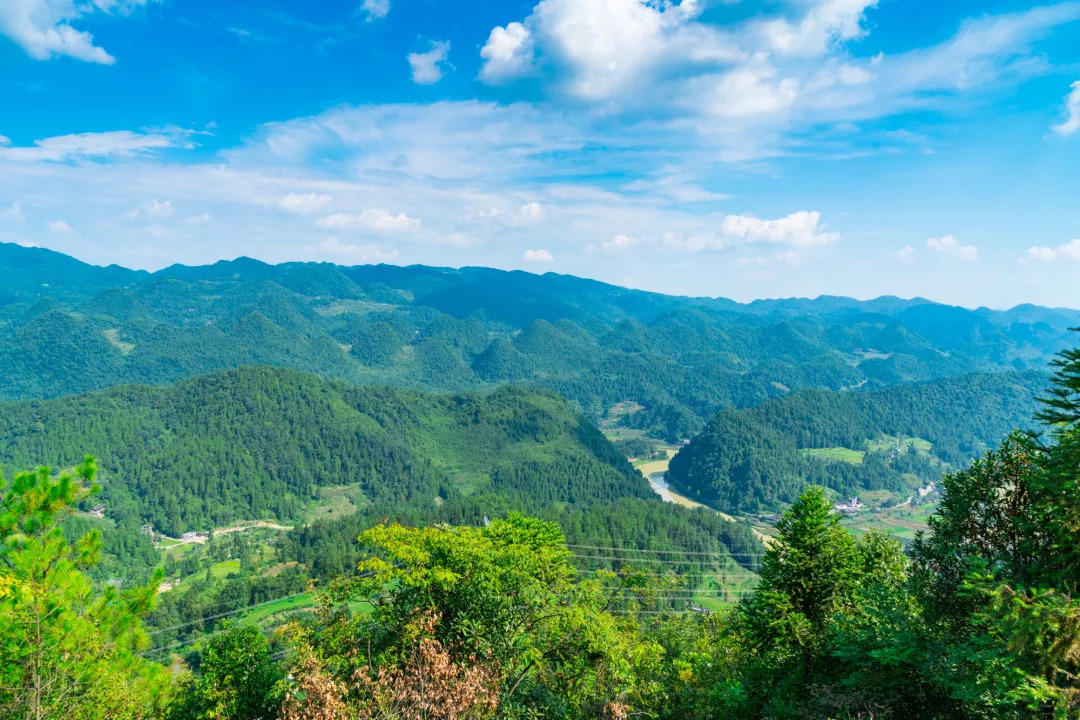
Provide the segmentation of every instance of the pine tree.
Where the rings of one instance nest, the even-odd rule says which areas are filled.
[[[164,668],[142,659],[138,653],[150,645],[139,618],[151,608],[161,577],[160,571],[149,586],[122,591],[109,584],[99,592],[83,573],[100,559],[101,534],[91,531],[72,546],[65,538],[61,525],[79,502],[97,491],[94,460],[88,456],[73,472],[65,472],[54,478],[48,468],[16,475],[0,501],[0,716],[32,718],[146,718],[154,715],[165,700],[170,686]]]

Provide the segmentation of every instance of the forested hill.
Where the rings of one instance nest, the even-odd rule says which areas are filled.
[[[357,506],[378,505],[428,512],[442,504],[484,494],[500,497],[500,505],[536,511],[568,504],[580,509],[621,498],[654,498],[645,480],[592,424],[588,423],[567,401],[547,392],[508,387],[485,395],[439,396],[400,389],[349,387],[295,371],[267,368],[245,368],[183,381],[171,387],[128,386],[53,400],[0,404],[0,464],[8,471],[45,464],[68,468],[90,452],[99,458],[106,518],[128,526],[146,521],[167,534],[206,529],[242,519],[299,520],[327,486],[348,486]]]
[[[0,399],[46,398],[137,382],[159,384],[244,365],[263,364],[306,371],[353,384],[378,384],[450,392],[485,389],[509,382],[551,389],[571,399],[594,421],[621,400],[644,407],[625,422],[672,440],[693,435],[722,407],[748,407],[807,388],[870,389],[977,372],[1042,367],[1049,356],[1070,344],[1068,327],[1080,324],[1078,312],[1023,305],[1008,311],[968,310],[915,299],[882,298],[864,302],[838,297],[760,301],[744,304],[722,299],[676,297],[634,290],[569,276],[466,268],[357,266],[305,263],[270,265],[246,258],[199,267],[174,266],[154,273],[91,266],[51,251],[0,243]]]
[[[978,374],[861,393],[821,391],[807,391],[770,401],[755,408],[720,412],[671,462],[666,479],[682,493],[721,509],[735,511],[773,510],[797,497],[810,484],[822,485],[848,496],[860,490],[888,489],[903,493],[940,478],[943,472],[961,468],[1002,440],[1013,429],[1027,426],[1048,381],[1048,374],[1029,372]]]

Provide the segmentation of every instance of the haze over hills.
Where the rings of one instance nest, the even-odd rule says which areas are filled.
[[[0,268],[8,279],[0,306],[0,399],[46,398],[133,382],[160,384],[234,367],[262,364],[301,370],[353,384],[380,384],[452,392],[486,388],[509,382],[553,390],[573,400],[595,421],[620,401],[631,400],[644,407],[624,422],[670,440],[691,436],[723,407],[748,407],[807,388],[870,389],[963,374],[1043,367],[1048,357],[1069,345],[1068,327],[1080,324],[1080,311],[1025,306],[1003,311],[963,308],[888,297],[865,301],[826,296],[813,299],[758,300],[744,305],[730,300],[667,296],[554,273],[538,275],[481,268],[354,266],[308,263],[267,264],[247,258],[196,267],[175,265],[154,273],[88,265],[52,251],[0,244]]]

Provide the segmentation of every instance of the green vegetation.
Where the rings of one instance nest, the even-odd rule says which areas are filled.
[[[248,259],[148,273],[87,266],[55,253],[0,245],[0,268],[12,277],[0,298],[0,462],[7,470],[53,465],[0,483],[0,717],[306,719],[373,718],[654,718],[1073,718],[1080,707],[1080,611],[1075,530],[1080,524],[1080,350],[1061,353],[1040,415],[1044,436],[1007,432],[1024,425],[1048,379],[1037,368],[1062,345],[1076,313],[1038,308],[969,311],[916,301],[827,298],[740,303],[642,293],[566,276],[465,269],[268,265]],[[774,527],[658,500],[631,462],[657,472],[677,446],[667,480],[688,499],[735,512],[786,511]],[[853,518],[830,513],[835,496],[858,494],[867,506]],[[936,509],[912,489],[933,481],[942,495]]]
[[[0,477],[3,496],[0,500],[0,716],[15,718],[57,718],[148,717],[158,712],[168,699],[171,689],[167,675],[160,666],[143,659],[138,653],[150,645],[139,620],[150,608],[161,577],[158,573],[149,585],[120,592],[110,584],[96,589],[84,572],[100,559],[101,535],[93,530],[72,543],[66,539],[62,525],[76,505],[99,490],[93,482],[97,466],[88,457],[71,472],[52,477],[48,470],[17,474],[9,483]]]
[[[862,465],[866,451],[854,450],[842,447],[834,447],[832,448],[814,448],[804,449],[803,452],[810,457],[825,461],[835,461],[844,462],[855,465]]]
[[[665,536],[645,502],[632,497],[562,513],[557,522],[511,513],[484,523],[409,527],[384,518],[351,535],[350,567],[316,589],[252,603],[257,582],[281,582],[291,571],[242,575],[262,563],[246,532],[213,539],[178,561],[204,567],[203,584],[236,608],[155,629],[149,656],[164,660],[186,641],[170,642],[172,633],[191,633],[196,650],[186,655],[191,672],[174,679],[137,654],[149,644],[138,615],[151,605],[155,586],[95,597],[80,570],[96,555],[97,535],[68,545],[58,523],[82,500],[95,469],[90,461],[55,479],[47,470],[17,476],[6,493],[0,518],[0,653],[4,653],[3,711],[14,716],[114,717],[335,719],[340,718],[629,718],[833,718],[890,717],[976,720],[1074,716],[1080,704],[1080,609],[1075,528],[1080,520],[1080,352],[1063,356],[1042,415],[1046,436],[1015,433],[963,470],[944,476],[941,502],[907,557],[899,541],[876,531],[852,536],[820,486],[804,490],[778,523],[755,580],[727,554],[677,543],[649,552],[638,540]],[[315,550],[304,536],[332,540],[331,524],[293,529],[267,560],[279,563],[288,548]],[[672,529],[684,534],[686,517],[711,518],[718,530],[737,528],[702,510],[694,515],[674,509]],[[154,614],[188,605],[192,591],[162,594]],[[274,618],[283,628],[269,641],[261,630]],[[217,578],[213,570],[234,561],[240,572]],[[325,565],[335,553],[311,558]],[[576,540],[582,530],[596,541]]]
[[[58,466],[70,465],[89,447],[101,460],[106,516],[127,528],[149,523],[169,537],[249,519],[296,520],[328,498],[321,490],[349,486],[348,502],[434,509],[437,498],[444,501],[491,490],[531,507],[570,501],[581,507],[623,496],[651,498],[647,484],[612,446],[567,403],[551,393],[505,388],[484,395],[440,396],[386,388],[352,388],[291,371],[266,368],[246,368],[182,382],[170,388],[124,387],[58,400],[6,404],[0,414],[0,436],[10,439],[0,450],[0,462],[7,466],[26,466],[44,459]],[[552,484],[554,477],[565,483],[562,489]]]
[[[902,495],[939,477],[944,470],[961,468],[1029,418],[1048,379],[1038,372],[974,375],[858,393],[809,390],[743,410],[727,410],[714,417],[705,430],[671,460],[666,479],[677,492],[722,510],[750,512],[774,510],[794,500],[808,484],[822,485],[844,497],[864,491],[889,490]],[[971,421],[956,422],[957,413]]]
[[[571,400],[595,423],[615,407],[615,421],[671,442],[691,437],[724,407],[752,407],[769,399],[812,388],[866,390],[966,374],[1040,367],[1066,344],[1067,328],[1079,319],[1072,311],[1025,307],[1003,312],[955,308],[922,301],[887,298],[864,302],[840,298],[764,301],[743,305],[726,300],[658,295],[567,276],[490,270],[290,263],[274,266],[245,258],[202,267],[173,266],[152,274],[91,266],[51,251],[0,244],[0,270],[10,281],[0,304],[0,399],[46,398],[132,383],[162,384],[245,365],[262,364],[305,371],[354,384],[380,384],[446,392],[474,391],[509,382],[552,390]]]

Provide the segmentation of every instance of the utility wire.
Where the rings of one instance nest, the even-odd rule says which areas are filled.
[[[691,560],[667,559],[641,558],[633,558],[606,556],[585,555],[572,554],[572,557],[579,559],[602,561],[616,561],[624,563],[633,563],[656,564],[675,566],[683,566],[696,562]],[[712,561],[712,564],[720,564],[719,561]]]
[[[297,593],[266,601],[241,607],[228,612],[197,618],[187,622],[154,630],[148,634],[152,636],[167,631],[184,628],[201,622],[223,618],[255,608],[260,607],[284,600],[290,599],[309,594],[305,592],[303,593]]]
[[[566,547],[574,549],[589,550],[595,550],[619,552],[628,552],[656,554],[666,554],[686,556],[703,556],[724,558],[729,557],[740,557],[751,558],[764,557],[767,553],[745,553],[723,552],[708,552],[673,550],[662,550],[627,548],[571,544],[567,543]]]

